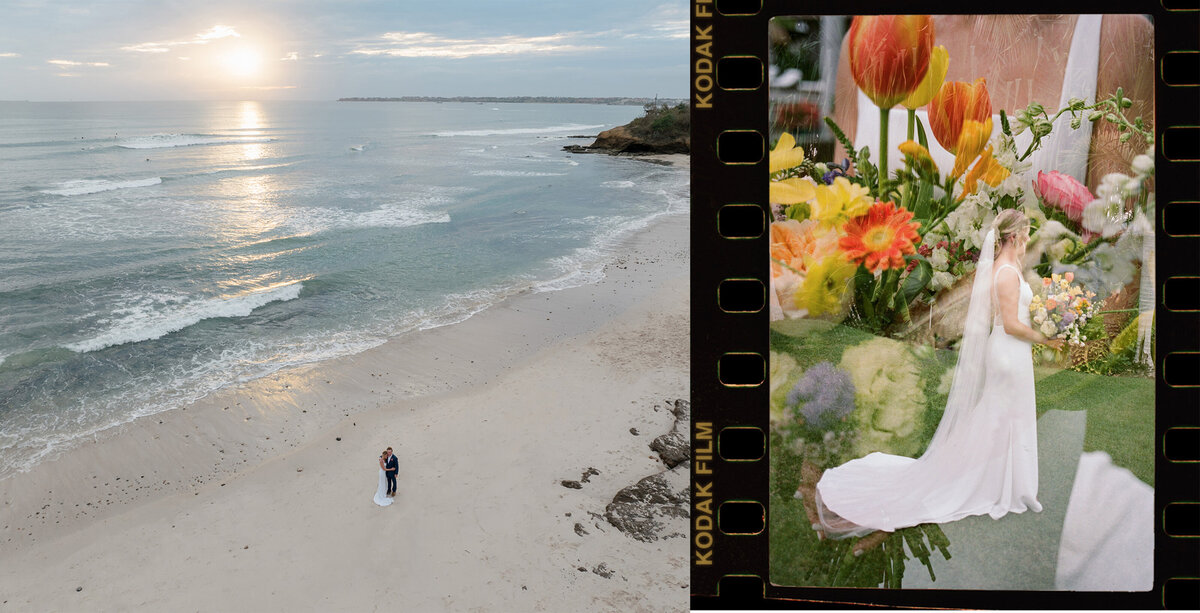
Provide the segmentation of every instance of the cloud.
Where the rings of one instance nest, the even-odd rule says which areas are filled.
[[[108,67],[110,63],[104,62],[82,62],[67,60],[48,60],[47,63],[63,66],[83,66],[104,67]]]
[[[69,78],[73,77],[77,77],[82,76],[78,73],[57,73],[56,76],[61,77],[65,77]]]
[[[554,53],[595,50],[601,47],[580,45],[569,42],[582,37],[577,33],[560,33],[544,36],[523,37],[514,35],[474,39],[461,39],[445,37],[425,32],[389,32],[382,35],[383,41],[361,44],[350,53],[372,56],[407,57],[426,57],[459,59],[481,56],[495,56]]]
[[[298,52],[293,51],[286,54],[284,57],[280,58],[280,61],[295,61],[299,59]]]
[[[277,90],[296,89],[297,86],[293,85],[285,85],[281,86],[242,86],[241,89],[248,89],[268,91],[271,90]]]
[[[20,57],[20,54],[16,53],[8,52],[4,53],[0,53],[0,58],[7,58]]]
[[[181,40],[150,42],[142,43],[121,47],[121,50],[145,53],[167,53],[171,47],[196,44],[201,45],[224,38],[241,36],[233,27],[222,25],[216,25],[208,30],[194,35],[192,39]]]

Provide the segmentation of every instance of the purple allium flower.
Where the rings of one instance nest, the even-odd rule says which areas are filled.
[[[1070,325],[1076,318],[1075,312],[1069,311],[1063,316],[1062,324],[1066,325]]]
[[[786,397],[785,406],[796,415],[802,417],[805,425],[818,428],[829,428],[851,413],[855,407],[855,390],[850,374],[836,367],[828,361],[819,363],[808,369]]]

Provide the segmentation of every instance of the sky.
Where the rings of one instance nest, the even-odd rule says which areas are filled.
[[[506,0],[389,0],[3,0],[0,21],[0,100],[199,100],[282,99],[321,100],[360,96],[571,96],[687,98],[688,58],[688,0],[605,0],[601,2]]]

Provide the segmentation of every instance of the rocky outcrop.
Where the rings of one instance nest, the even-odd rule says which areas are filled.
[[[619,491],[605,510],[605,517],[609,523],[625,534],[640,541],[649,542],[676,536],[686,536],[690,500],[688,487],[691,465],[683,463],[670,470],[646,477],[638,482]]]
[[[619,155],[689,154],[690,150],[690,121],[689,108],[684,103],[673,107],[654,105],[647,105],[646,114],[633,120],[628,124],[601,132],[590,146],[568,145],[563,150],[578,153],[589,153],[598,152]]]
[[[690,442],[687,436],[690,419],[690,402],[678,398],[673,404],[674,423],[671,431],[654,439],[650,446],[669,469],[649,476],[619,491],[605,510],[605,517],[609,523],[632,538],[646,542],[678,536],[686,537],[690,500],[689,484],[690,472]]]
[[[690,442],[688,436],[688,430],[690,422],[690,402],[680,399],[674,401],[673,411],[675,418],[672,430],[668,433],[654,439],[650,445],[651,450],[657,452],[664,463],[669,469],[674,467],[690,458]]]
[[[639,135],[630,130],[628,126],[619,126],[600,133],[592,144],[588,147],[589,151],[598,151],[613,154],[668,154],[679,153],[686,154],[690,152],[690,137],[686,135],[662,136],[651,134]]]

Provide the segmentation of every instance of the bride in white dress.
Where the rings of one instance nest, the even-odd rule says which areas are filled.
[[[385,461],[386,451],[379,457],[379,473],[377,490],[374,496],[374,500],[375,504],[385,507],[391,505],[394,499],[386,495],[387,489],[387,483]]]
[[[1029,304],[1033,294],[1018,268],[1028,239],[1029,222],[1019,210],[1005,210],[997,216],[981,250],[957,364],[944,415],[926,452],[917,459],[876,452],[826,471],[814,488],[818,523],[813,526],[821,537],[843,538],[861,536],[877,531],[887,532],[924,523],[945,523],[969,516],[987,514],[996,519],[1010,512],[1041,511],[1036,492],[1038,487],[1035,392],[1030,342],[1060,347],[1062,340],[1050,340],[1029,326]]]

